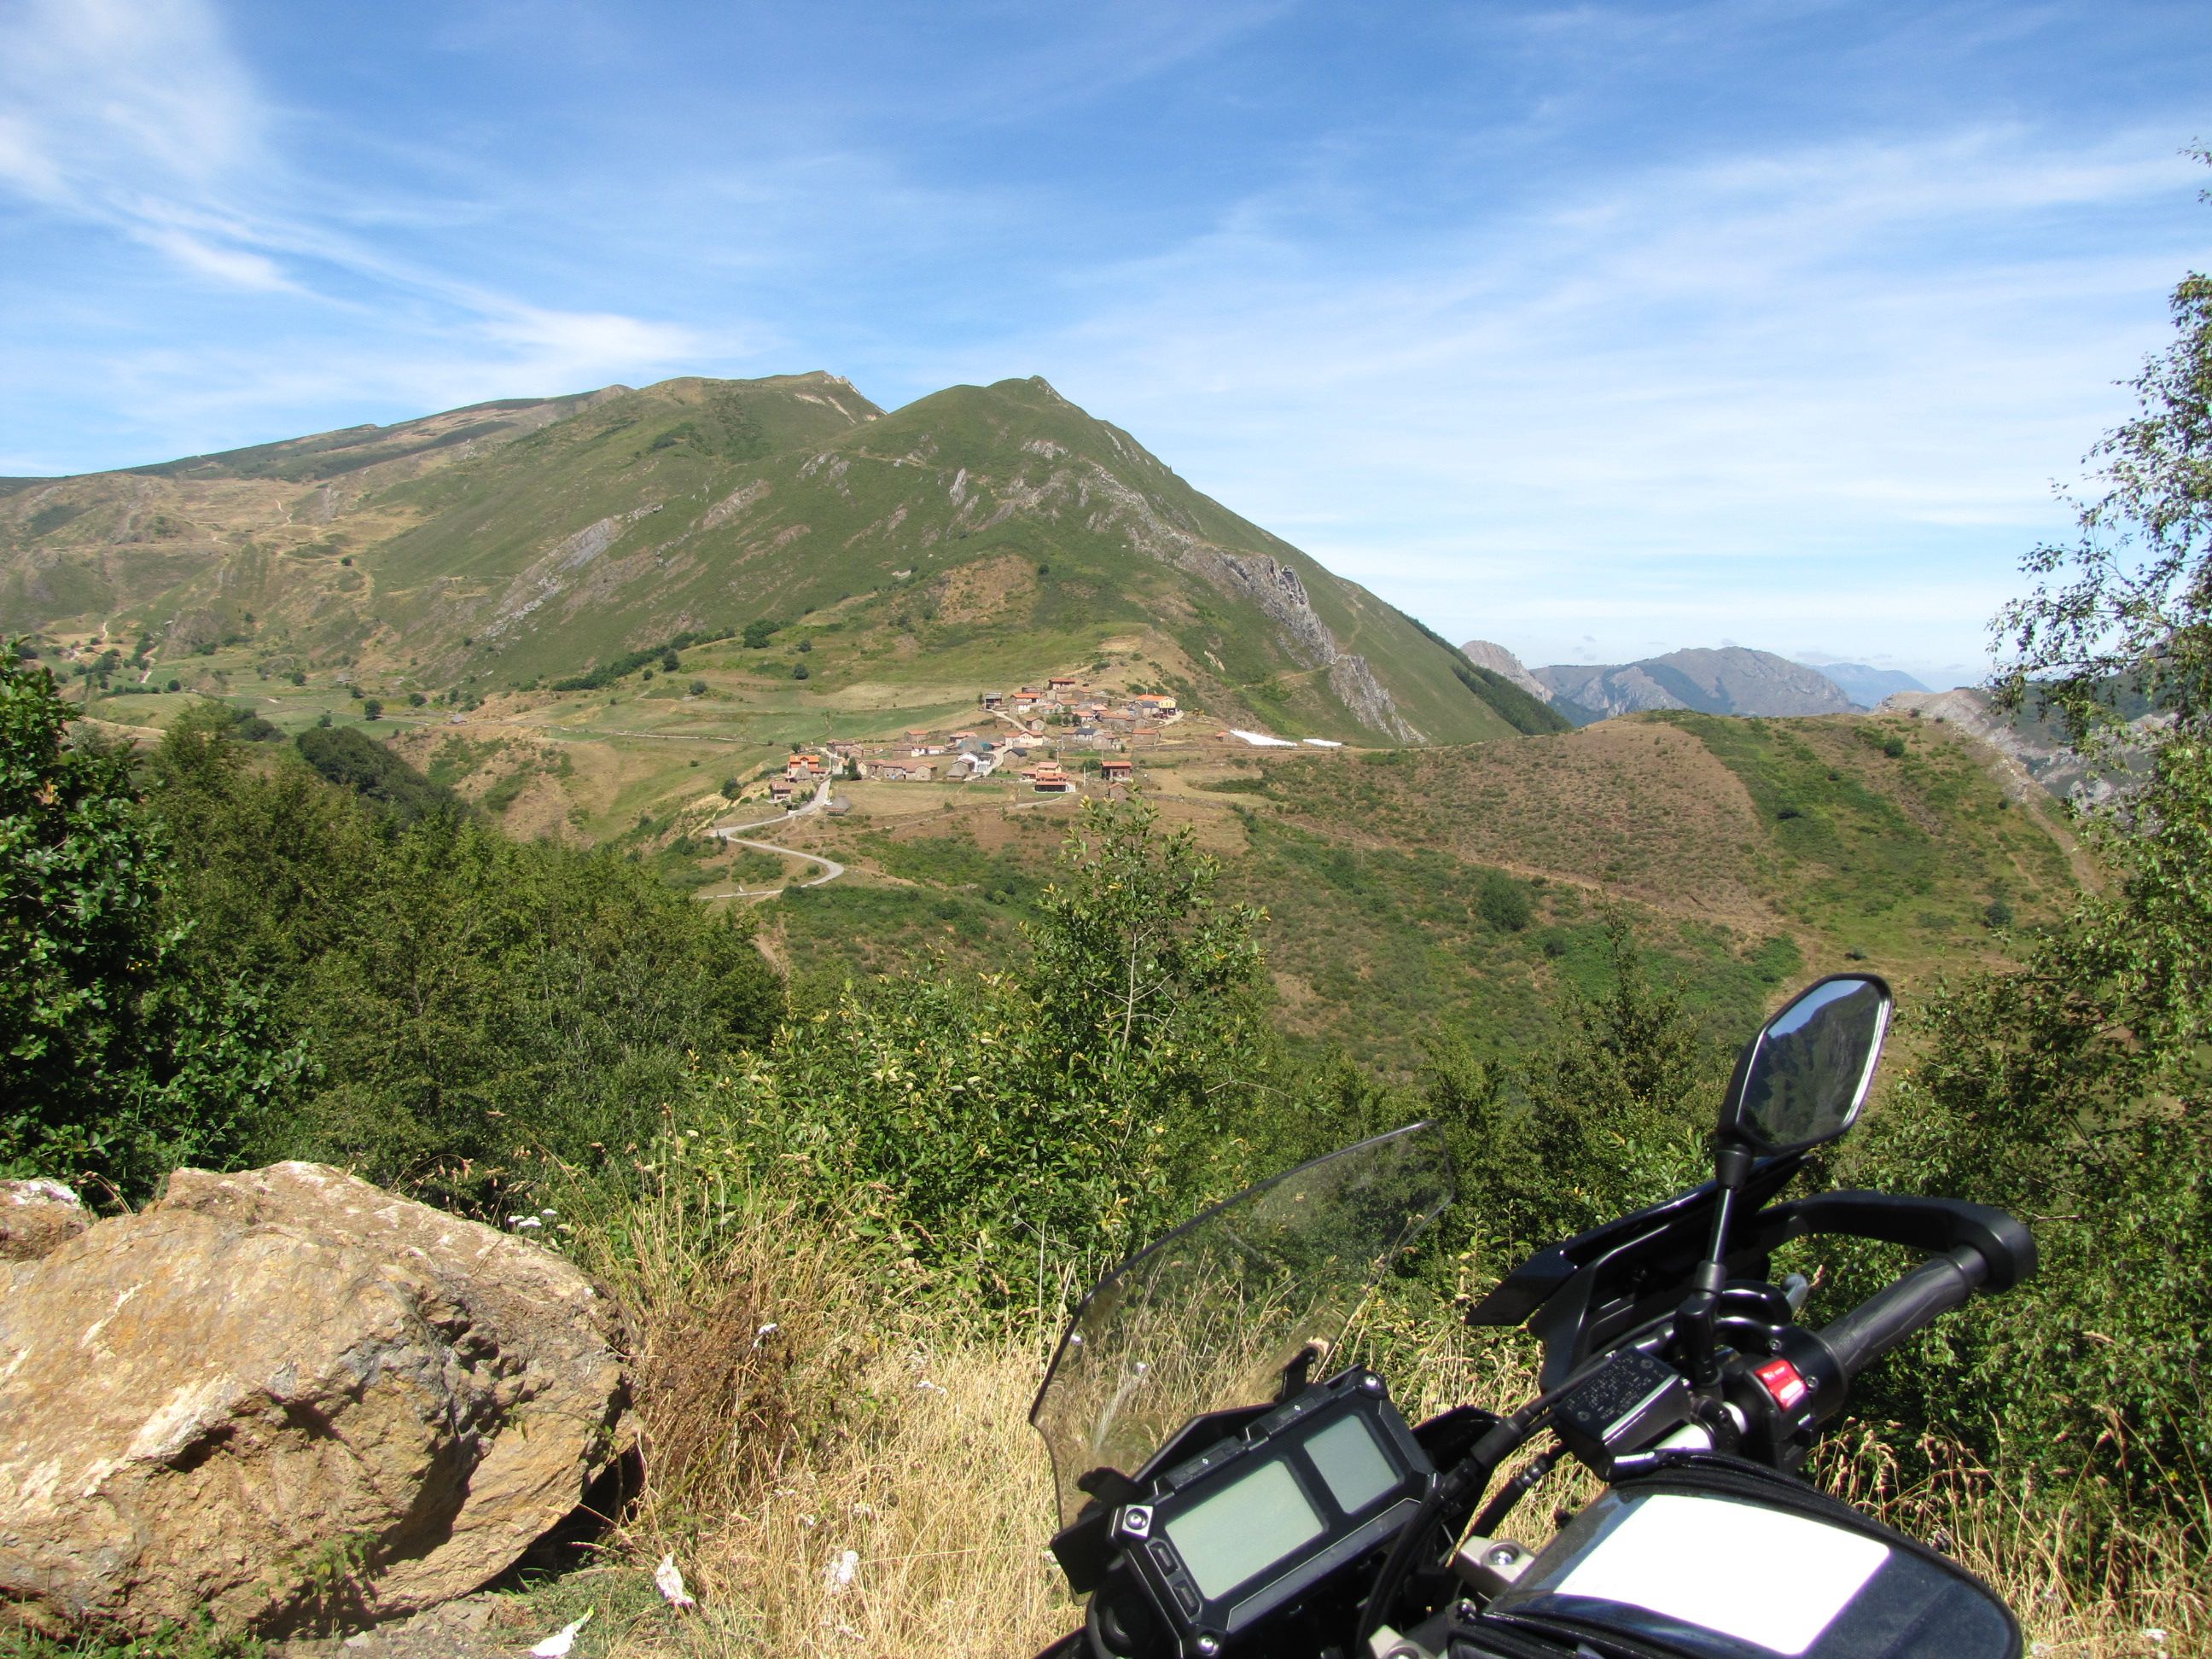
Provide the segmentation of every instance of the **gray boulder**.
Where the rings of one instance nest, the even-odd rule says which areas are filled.
[[[222,1627],[276,1633],[338,1620],[367,1622],[428,1607],[484,1584],[575,1509],[591,1483],[635,1444],[614,1311],[580,1271],[540,1246],[406,1200],[328,1166],[293,1163],[232,1176],[180,1170],[161,1200],[142,1212],[103,1221],[0,1274],[0,1594],[20,1619],[56,1632],[91,1623],[139,1632],[208,1610]]]

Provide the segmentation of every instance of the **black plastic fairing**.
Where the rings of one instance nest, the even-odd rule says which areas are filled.
[[[1581,1360],[1680,1304],[1689,1276],[1708,1248],[1717,1188],[1710,1182],[1539,1252],[1521,1264],[1467,1315],[1470,1324],[1490,1326],[1527,1325],[1546,1346],[1540,1382],[1547,1389],[1558,1386]],[[1802,1165],[1802,1154],[1792,1153],[1759,1162],[1745,1182],[1740,1212],[1747,1213],[1772,1199]],[[1763,1278],[1770,1245],[1739,1245],[1728,1255],[1729,1276]]]

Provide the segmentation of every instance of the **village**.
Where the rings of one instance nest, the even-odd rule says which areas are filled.
[[[1042,685],[1024,685],[1013,692],[987,690],[978,696],[979,727],[941,733],[910,727],[891,740],[831,742],[790,755],[781,776],[769,779],[769,799],[785,805],[830,779],[851,778],[887,782],[972,781],[994,776],[1017,776],[1039,795],[1075,792],[1083,775],[1093,775],[1110,790],[1128,783],[1134,775],[1131,752],[1146,736],[1158,734],[1186,717],[1174,696],[1161,692],[1123,695],[1095,692],[1072,677],[1051,677]],[[1072,773],[1060,757],[1072,751],[1097,756]]]

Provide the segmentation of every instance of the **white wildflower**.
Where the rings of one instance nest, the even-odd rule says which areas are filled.
[[[532,1659],[563,1659],[570,1651],[579,1633],[592,1618],[595,1609],[588,1609],[584,1615],[540,1642],[529,1650]]]
[[[665,1601],[672,1607],[682,1609],[696,1607],[696,1599],[688,1593],[684,1577],[671,1552],[664,1554],[653,1573],[654,1583]]]
[[[824,1570],[824,1584],[833,1592],[840,1592],[850,1587],[854,1580],[860,1560],[859,1552],[848,1548],[830,1559]]]

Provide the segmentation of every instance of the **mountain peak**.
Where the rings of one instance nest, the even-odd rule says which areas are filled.
[[[745,696],[811,732],[872,720],[874,711],[965,703],[990,685],[1074,672],[1170,691],[1231,725],[1342,741],[1467,743],[1530,729],[1522,691],[1485,677],[1394,608],[1189,486],[1130,434],[1066,400],[1040,375],[942,389],[886,414],[842,377],[818,371],[742,380],[689,376],[552,399],[505,402],[180,463],[0,493],[0,611],[41,626],[146,629],[163,661],[235,645],[284,674],[341,665],[410,692],[530,696],[679,639],[725,638],[765,622],[791,646]]]
[[[1595,720],[1640,710],[1680,708],[1713,714],[1762,716],[1797,716],[1850,712],[1855,705],[1843,690],[1818,671],[1771,653],[1735,646],[1685,649],[1621,665],[1550,665],[1533,671],[1553,702],[1571,717]]]

